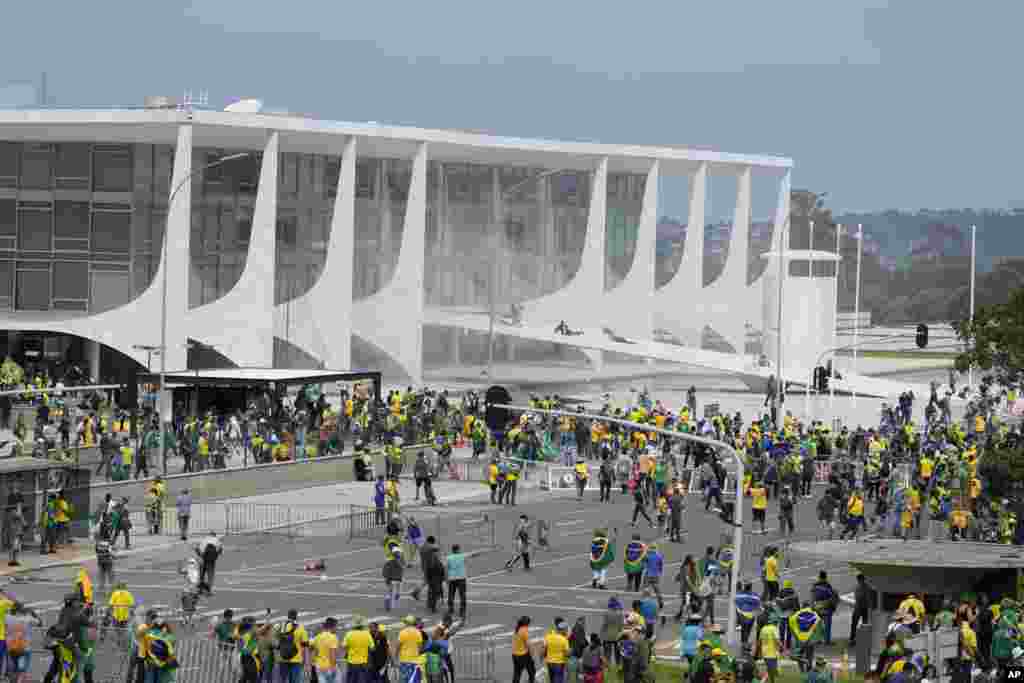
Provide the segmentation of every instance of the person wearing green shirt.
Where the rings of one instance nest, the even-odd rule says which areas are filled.
[[[655,492],[655,497],[656,499],[661,496],[665,488],[667,481],[667,465],[663,460],[659,459],[656,463],[654,472]]]

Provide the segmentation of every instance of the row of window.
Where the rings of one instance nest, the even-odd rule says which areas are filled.
[[[0,142],[0,188],[18,188],[26,190],[43,190],[60,189],[89,190],[101,192],[128,192],[133,190],[133,144],[120,144],[9,142]]]
[[[82,312],[107,310],[127,303],[131,297],[129,274],[126,264],[92,263],[85,261],[0,261],[0,310],[39,311],[53,310]]]
[[[0,250],[14,250],[41,252],[81,251],[128,254],[131,247],[131,205],[107,204],[100,209],[88,202],[58,201],[53,203],[21,202],[14,200],[0,200]]]

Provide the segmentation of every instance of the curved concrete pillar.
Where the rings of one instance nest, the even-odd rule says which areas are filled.
[[[760,297],[750,298],[747,285],[751,199],[751,169],[748,165],[738,172],[736,201],[727,258],[722,274],[701,293],[698,314],[699,318],[724,338],[738,354],[745,354],[746,325],[759,319]]]
[[[424,317],[424,291],[425,241],[428,149],[426,143],[420,143],[413,160],[411,180],[406,208],[401,248],[394,273],[390,281],[378,292],[352,304],[352,332],[391,356],[406,372],[414,385],[422,383],[422,341]]]
[[[166,365],[168,369],[179,370],[186,366],[186,330],[184,314],[187,303],[187,274],[191,208],[191,183],[187,182],[191,174],[192,144],[192,125],[181,125],[178,129],[171,188],[181,186],[168,210],[165,228],[167,235],[166,259],[161,256],[156,274],[146,290],[124,306],[91,316],[49,316],[26,314],[12,315],[3,319],[3,326],[8,329],[68,333],[105,344],[132,358],[144,366],[147,360],[147,352],[132,347],[137,345],[159,346],[164,289],[163,280],[166,267],[167,281],[167,354]],[[159,359],[154,359],[154,369],[159,368]]]
[[[668,330],[686,345],[699,348],[703,323],[698,316],[698,307],[701,301],[703,286],[704,236],[707,171],[707,163],[702,161],[690,179],[689,190],[688,219],[683,254],[677,271],[669,281],[654,293],[654,326]]]
[[[247,367],[273,367],[274,308],[279,147],[279,135],[276,131],[269,134],[263,153],[246,264],[242,275],[237,284],[224,297],[188,312],[187,328],[191,337],[214,348],[240,366]]]
[[[621,335],[634,335],[647,339],[653,328],[653,315],[655,272],[655,245],[657,226],[658,191],[660,163],[654,160],[647,173],[634,254],[630,269],[621,283],[614,289],[605,293],[603,301],[597,312],[604,325]]]
[[[353,136],[346,140],[342,155],[325,262],[319,277],[312,287],[303,295],[278,307],[275,319],[275,334],[309,353],[333,370],[349,370],[351,366],[352,304],[352,272],[354,260],[355,204],[355,174],[357,151],[357,138]],[[301,322],[285,332],[282,312],[285,306],[290,308],[290,315]]]

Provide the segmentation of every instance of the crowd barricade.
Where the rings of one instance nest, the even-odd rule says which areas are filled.
[[[576,491],[577,487],[574,467],[550,464],[546,466],[546,471],[547,487],[541,486],[542,490],[555,491]],[[586,482],[585,490],[590,491],[595,491],[599,490],[599,483],[596,471],[591,471],[589,477]]]
[[[211,683],[238,680],[241,674],[241,663],[238,651],[234,646],[222,644],[211,638],[190,638],[176,642],[176,656],[179,663],[175,679],[177,683]]]
[[[496,642],[492,639],[483,639],[460,637],[457,632],[452,640],[451,654],[455,670],[453,680],[486,683],[497,683],[496,670]]]
[[[279,533],[285,535],[305,535],[302,528],[315,523],[345,518],[350,511],[346,505],[304,505],[237,502],[223,504],[226,519],[225,534],[268,533]]]
[[[150,511],[143,509],[129,509],[129,519],[132,525],[132,535],[141,534],[153,535],[153,521],[158,520],[156,535],[180,537],[179,520],[177,510],[174,503],[164,505],[155,517]],[[227,528],[227,521],[223,505],[215,503],[193,503],[190,508],[189,521],[189,529],[194,532],[215,531],[219,533],[226,532]]]

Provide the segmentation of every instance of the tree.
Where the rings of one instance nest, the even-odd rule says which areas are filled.
[[[994,388],[993,400],[997,400],[1009,390],[1020,391],[1024,378],[1024,286],[1013,291],[1006,303],[983,306],[977,309],[973,319],[966,319],[953,323],[953,329],[967,348],[956,357],[955,366],[958,371],[963,372],[974,366],[986,374],[982,381],[983,394]]]
[[[22,384],[24,380],[24,371],[12,358],[6,357],[0,367],[0,386],[8,387],[15,386]]]

